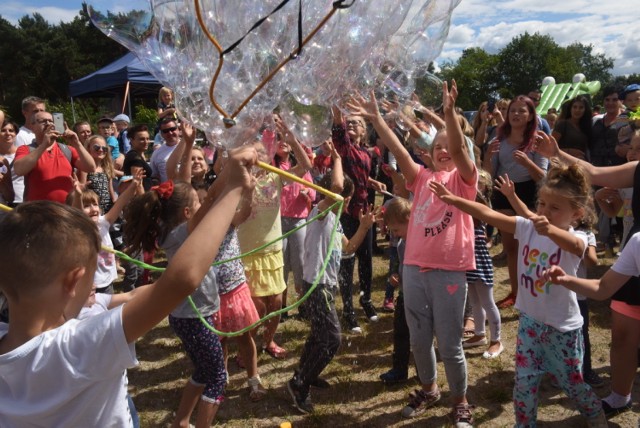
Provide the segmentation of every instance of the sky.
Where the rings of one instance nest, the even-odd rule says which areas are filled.
[[[613,75],[620,75],[640,72],[640,5],[637,0],[535,0],[462,0],[454,12],[448,37],[441,54],[435,62],[455,61],[465,48],[480,47],[491,53],[496,53],[518,35],[527,31],[532,34],[536,32],[550,35],[559,45],[564,46],[577,42],[594,47],[594,53],[602,53],[614,60]],[[81,8],[81,0],[24,0],[5,0],[0,11],[2,17],[15,24],[21,16],[38,12],[50,23],[66,22],[72,20]]]

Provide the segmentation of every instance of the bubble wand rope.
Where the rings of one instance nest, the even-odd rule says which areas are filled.
[[[327,253],[324,258],[322,266],[309,289],[300,299],[288,306],[272,312],[266,315],[254,323],[238,331],[232,332],[223,332],[218,330],[205,319],[198,310],[190,297],[187,298],[192,308],[205,327],[219,336],[230,337],[235,337],[247,333],[266,321],[288,311],[296,308],[306,301],[315,290],[326,270],[330,258],[333,245],[330,244]],[[336,242],[335,241],[341,213],[343,212],[344,200],[339,200],[322,213],[325,213],[338,205],[338,212],[331,232],[330,243]]]
[[[348,4],[345,4],[345,0],[337,0],[332,3],[332,9],[308,35],[299,44],[298,48],[277,65],[258,85],[254,90],[239,106],[232,114],[227,113],[217,102],[214,94],[217,81],[224,63],[224,55],[237,46],[246,35],[238,41],[232,45],[232,47],[224,51],[215,37],[208,31],[203,18],[199,0],[194,0],[194,5],[198,22],[203,32],[216,49],[219,55],[218,65],[211,82],[209,90],[209,96],[214,108],[225,118],[223,120],[225,127],[229,128],[235,125],[235,118],[259,91],[291,60],[297,57],[303,48],[338,10],[347,8],[353,5],[355,0]],[[249,32],[250,32],[262,23],[266,17],[258,21]],[[287,2],[283,2],[271,13],[273,14]]]
[[[329,251],[325,256],[320,272],[317,275],[309,290],[299,299],[290,305],[268,314],[249,326],[241,330],[233,332],[223,332],[218,330],[207,321],[198,310],[190,296],[187,299],[198,318],[203,324],[207,328],[220,336],[229,337],[239,336],[253,329],[269,319],[296,308],[306,301],[313,291],[315,290],[327,267],[331,252]],[[323,188],[319,188],[328,196],[337,196],[339,199],[329,207],[308,221],[280,237],[264,245],[239,256],[229,259],[212,263],[212,266],[220,265],[254,253],[290,235],[321,217],[337,206],[338,210],[335,223],[333,227],[330,242],[334,242],[340,217],[343,210],[344,200],[340,195],[336,195]],[[123,259],[146,269],[154,271],[163,271],[167,269],[150,265],[130,257],[124,253],[107,247],[102,246],[101,248],[106,251],[117,255]],[[12,208],[0,203],[0,209],[6,211],[12,211]],[[305,179],[301,181],[308,183]]]
[[[271,165],[261,161],[257,161],[257,166],[270,172],[272,172],[286,178],[287,180],[294,181],[307,187],[311,188],[324,195],[336,201],[342,201],[343,197],[328,190],[314,183],[308,181],[295,175]]]

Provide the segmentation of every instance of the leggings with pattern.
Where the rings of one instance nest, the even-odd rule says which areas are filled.
[[[216,404],[223,400],[227,377],[225,369],[222,349],[219,337],[205,326],[198,318],[177,318],[169,315],[170,325],[183,344],[185,350],[194,365],[195,369],[190,381],[197,385],[205,385],[202,399]],[[210,325],[214,325],[213,315],[203,317]]]

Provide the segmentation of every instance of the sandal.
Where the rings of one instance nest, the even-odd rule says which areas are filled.
[[[262,400],[266,396],[267,392],[261,383],[260,375],[256,375],[255,377],[249,378],[247,382],[249,386],[250,390],[249,398],[252,402],[256,402]]]
[[[274,358],[277,359],[281,360],[286,358],[287,356],[287,351],[279,346],[274,342],[269,346],[263,348],[263,352],[267,353]]]

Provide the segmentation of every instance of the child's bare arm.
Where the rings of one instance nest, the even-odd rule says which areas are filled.
[[[430,189],[441,199],[448,204],[455,206],[457,208],[486,223],[499,228],[499,229],[509,233],[515,233],[516,225],[516,218],[512,216],[508,216],[492,209],[483,204],[468,200],[454,195],[442,184],[434,180],[429,183]]]
[[[517,195],[515,192],[515,184],[509,179],[507,174],[502,175],[494,180],[495,188],[503,194],[507,199],[517,215],[530,219],[536,214],[531,211]]]
[[[110,211],[104,215],[105,220],[110,224],[113,224],[117,219],[126,206],[136,194],[138,187],[142,182],[144,175],[144,170],[141,168],[134,172],[133,178],[132,182],[116,201]]]
[[[343,236],[343,254],[351,254],[355,252],[360,246],[365,238],[368,231],[371,227],[375,221],[375,215],[374,210],[370,209],[366,209],[365,212],[361,212],[359,215],[360,224],[355,234],[349,239]]]
[[[538,234],[549,237],[552,241],[562,249],[578,256],[583,257],[585,253],[585,247],[586,245],[584,240],[566,230],[561,229],[551,224],[546,216],[541,216],[535,215],[531,219]]]
[[[122,320],[125,336],[129,344],[150,330],[169,314],[176,306],[199,286],[214,259],[230,225],[244,188],[251,187],[252,179],[250,168],[257,163],[257,153],[253,147],[244,147],[231,152],[229,163],[222,174],[225,186],[220,195],[174,256],[167,269],[154,285],[140,290],[132,300],[123,307]]]
[[[565,287],[575,292],[596,300],[604,300],[610,297],[623,285],[627,282],[630,277],[616,272],[611,269],[608,270],[601,279],[585,279],[566,274],[560,266],[555,265],[544,271],[544,276],[545,280]]]
[[[144,285],[138,287],[131,291],[122,293],[114,294],[112,295],[111,300],[108,306],[108,309],[112,309],[128,302],[132,299],[144,289],[147,287],[151,287],[153,285]]]
[[[587,267],[593,267],[598,265],[598,259],[596,249],[596,247],[592,245],[589,245],[586,251],[583,259]]]

